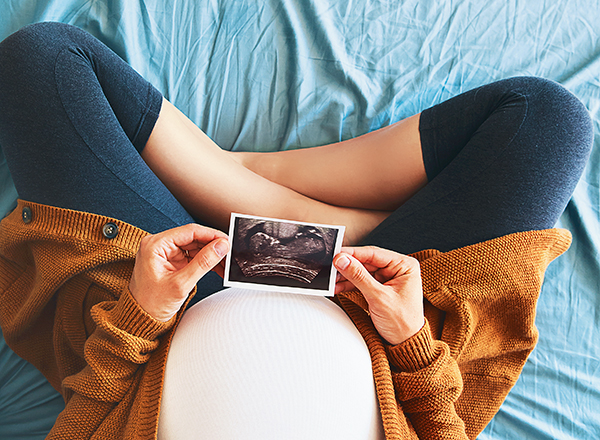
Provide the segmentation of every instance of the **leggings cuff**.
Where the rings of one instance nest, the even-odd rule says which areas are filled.
[[[146,109],[141,118],[138,131],[133,140],[133,145],[140,154],[144,149],[158,118],[162,105],[163,95],[154,87],[148,83],[148,97]]]
[[[436,131],[432,129],[435,109],[434,107],[422,111],[419,122],[420,139],[423,159],[426,175],[429,182],[440,173],[441,169],[437,155],[436,147],[437,143],[436,135]]]

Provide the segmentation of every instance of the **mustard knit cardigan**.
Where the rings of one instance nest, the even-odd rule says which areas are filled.
[[[96,215],[20,201],[16,209],[0,223],[0,324],[6,340],[15,352],[36,366],[64,397],[66,405],[48,438],[156,439],[164,370],[171,337],[183,312],[167,323],[156,322],[138,306],[127,289],[138,245],[145,232],[126,223]],[[555,229],[514,234],[445,253],[429,250],[413,254],[421,263],[427,325],[411,339],[397,346],[387,346],[373,327],[364,298],[355,291],[335,299],[355,323],[370,351],[386,439],[475,438],[497,411],[514,383],[536,342],[535,309],[546,266],[570,246],[569,232]],[[119,232],[113,239],[102,234],[103,226],[110,222],[117,224]]]

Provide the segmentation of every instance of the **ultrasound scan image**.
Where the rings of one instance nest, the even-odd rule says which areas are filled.
[[[327,289],[328,282],[338,230],[332,228],[249,218],[238,217],[233,238],[232,260],[237,264],[242,280],[252,282],[252,279],[260,279],[259,283],[278,285],[282,284],[301,285],[308,285],[312,288],[320,288]],[[283,283],[281,277],[289,281]]]

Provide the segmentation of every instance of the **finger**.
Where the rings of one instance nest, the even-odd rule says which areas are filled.
[[[337,272],[336,281],[336,290],[338,290],[338,286],[340,291],[347,291],[356,290],[359,288],[356,286],[342,274],[340,270],[338,268]],[[375,274],[371,273],[369,274],[373,277],[375,277]]]
[[[362,263],[352,256],[345,253],[339,253],[334,259],[334,264],[338,271],[345,277],[347,281],[351,283],[362,292],[368,302],[370,297],[376,291],[380,289],[381,285],[376,281],[362,264]]]
[[[379,282],[384,283],[391,279],[396,278],[402,275],[412,275],[420,273],[420,263],[413,257],[388,250],[375,247],[368,246],[366,247],[360,247],[352,248],[353,256],[359,260],[373,275]]]
[[[363,265],[365,268],[371,275],[376,280],[380,283],[383,284],[390,279],[390,275],[383,273],[381,269],[371,265]],[[336,284],[342,282],[347,281],[340,271],[337,271],[336,278]],[[357,288],[350,283],[350,287],[345,290],[353,290]]]
[[[343,253],[354,256],[354,254],[359,247],[347,247],[345,246],[341,248],[340,253]],[[366,263],[361,261],[361,262],[366,269],[372,274],[374,273],[381,268],[372,264]],[[338,271],[338,277],[342,275]],[[376,247],[368,246],[371,248],[375,248]]]
[[[356,247],[346,248],[348,254],[352,256],[371,269],[380,269],[389,266],[397,257],[401,255],[393,251],[372,246],[364,246],[360,247]]]
[[[229,241],[225,238],[218,238],[200,249],[194,257],[186,267],[182,269],[179,275],[185,284],[190,284],[190,288],[197,283],[197,281],[207,273],[212,270],[218,265],[229,250]]]
[[[156,239],[159,239],[171,243],[178,248],[189,251],[197,247],[197,243],[206,244],[218,238],[227,238],[227,235],[221,231],[203,226],[195,223],[191,223],[182,226],[167,230],[155,235]]]

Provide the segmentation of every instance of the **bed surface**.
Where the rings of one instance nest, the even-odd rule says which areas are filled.
[[[600,2],[596,0],[533,0],[525,2],[491,0],[486,2],[413,0],[268,1],[228,0],[51,1],[0,0],[0,40],[28,23],[50,20],[75,24],[101,39],[150,81],[223,148],[235,150],[270,151],[319,145],[353,137],[403,119],[454,95],[480,85],[511,76],[532,75],[556,80],[578,96],[591,112],[596,135],[593,153],[582,179],[558,226],[568,228],[574,235],[573,246],[548,268],[536,319],[541,339],[500,411],[479,439],[600,439],[600,140],[598,136],[600,119]],[[17,357],[0,339],[0,439],[43,439],[62,405],[61,399],[32,367]],[[0,218],[11,209],[17,196],[3,158],[0,154]]]

